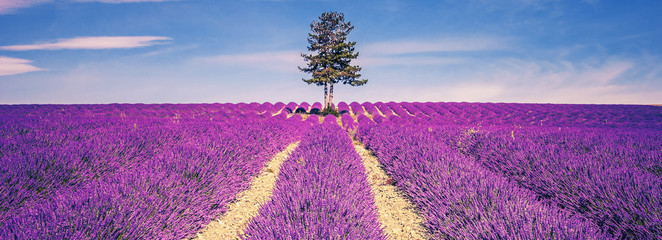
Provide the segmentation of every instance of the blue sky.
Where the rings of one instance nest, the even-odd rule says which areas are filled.
[[[370,81],[362,87],[336,86],[334,101],[509,102],[627,104],[662,103],[662,24],[662,1],[637,1],[483,0],[413,1],[401,0],[365,1],[293,1],[115,0],[0,0],[0,104],[39,103],[174,103],[239,102],[322,102],[323,88],[301,82],[306,75],[296,69],[304,64],[299,54],[306,51],[309,24],[325,11],[340,11],[355,27],[348,40],[357,42],[356,48],[360,55],[354,62],[363,67],[362,75]]]

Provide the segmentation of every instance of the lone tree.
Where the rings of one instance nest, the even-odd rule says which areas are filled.
[[[308,33],[308,41],[310,45],[306,48],[313,54],[301,54],[307,64],[307,67],[298,67],[300,71],[313,74],[310,79],[303,78],[303,81],[309,84],[315,84],[318,86],[324,86],[324,109],[333,108],[333,90],[334,84],[341,83],[353,86],[360,86],[367,83],[366,79],[359,80],[361,67],[350,65],[352,59],[357,59],[359,52],[354,53],[356,42],[347,42],[347,36],[354,28],[350,22],[345,22],[343,13],[331,12],[325,12],[319,17],[319,21],[313,21],[310,26],[312,33]]]

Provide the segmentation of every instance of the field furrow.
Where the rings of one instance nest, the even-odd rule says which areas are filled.
[[[385,234],[387,234],[388,239],[394,240],[403,239],[401,240],[414,239],[429,239],[426,235],[426,230],[424,226],[424,220],[416,208],[395,185],[395,180],[386,174],[381,165],[371,151],[367,150],[360,142],[355,141],[354,146],[357,152],[362,157],[362,162],[366,170],[367,178],[371,188],[379,214],[379,221]]]
[[[307,135],[303,137],[300,145],[283,164],[271,200],[260,209],[259,215],[254,218],[246,229],[244,239],[279,239],[283,238],[296,239],[384,239],[377,217],[377,212],[361,160],[344,130],[334,121],[327,121],[322,124],[313,127]]]
[[[388,122],[371,127],[364,124],[359,127],[372,129],[360,131],[359,139],[365,142],[367,147],[375,152],[380,162],[401,188],[421,211],[426,221],[426,226],[433,239],[596,239],[606,238],[593,223],[563,210],[536,200],[536,196],[528,190],[521,188],[515,183],[484,168],[470,159],[461,155],[430,134],[427,129],[411,125],[401,125]]]
[[[485,128],[467,135],[464,130],[440,128],[437,137],[455,139],[456,143],[454,147],[482,164],[486,167],[511,179],[532,190],[541,198],[585,216],[601,226],[612,235],[618,238],[639,238],[650,239],[662,235],[662,215],[660,211],[662,204],[662,183],[658,170],[662,162],[661,133],[647,130],[626,130],[616,131],[603,129],[599,131],[584,128],[559,130],[544,128],[533,130],[513,130],[498,128]]]
[[[20,239],[153,238],[180,239],[195,235],[202,227],[225,212],[226,206],[238,192],[247,188],[251,180],[271,157],[297,138],[307,127],[299,121],[294,122],[279,118],[261,119],[254,113],[247,113],[246,117],[225,118],[217,117],[221,122],[189,115],[172,114],[177,108],[154,109],[156,115],[172,116],[172,118],[141,116],[149,111],[134,112],[129,109],[118,109],[108,105],[105,111],[112,114],[113,110],[120,110],[119,116],[89,115],[71,106],[62,106],[69,113],[65,116],[58,115],[11,118],[3,119],[1,159],[2,163],[0,192],[3,208],[0,224],[0,239]]]
[[[275,155],[267,164],[263,169],[260,175],[253,179],[250,186],[247,190],[241,192],[235,196],[235,200],[227,205],[227,211],[222,217],[211,222],[200,232],[196,235],[197,239],[203,240],[210,239],[240,239],[239,236],[243,235],[244,230],[250,220],[258,213],[260,206],[270,200],[276,180],[282,164],[289,156],[299,144],[299,142],[291,144],[284,150]]]
[[[616,105],[414,102],[338,103],[336,111],[323,109],[321,103],[263,103],[181,104],[4,105],[0,105],[0,239],[388,239],[662,239],[662,106]]]

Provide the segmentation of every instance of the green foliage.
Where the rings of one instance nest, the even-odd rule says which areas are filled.
[[[313,21],[310,26],[312,32],[308,34],[308,41],[309,45],[306,50],[313,53],[308,54],[302,53],[301,55],[306,63],[306,67],[298,67],[300,71],[311,74],[311,78],[302,80],[307,83],[325,87],[325,107],[332,107],[333,91],[333,85],[338,83],[347,84],[353,86],[360,86],[366,84],[368,80],[364,79],[360,79],[361,75],[359,72],[362,68],[357,65],[351,65],[351,60],[357,58],[359,54],[355,49],[356,42],[347,41],[347,36],[354,28],[349,21],[345,23],[344,14],[336,12],[325,12],[319,17],[319,21]],[[331,92],[326,92],[328,87]]]
[[[319,113],[323,116],[329,115],[330,114],[335,116],[338,117],[340,116],[340,114],[336,109],[331,107],[327,107],[321,112]]]
[[[367,83],[367,80],[359,80],[361,67],[350,65],[352,59],[357,59],[359,52],[354,53],[356,42],[347,41],[347,36],[354,28],[350,22],[345,22],[344,18],[344,14],[335,12],[325,12],[319,17],[319,21],[313,21],[310,26],[312,33],[309,33],[308,41],[310,45],[307,49],[314,54],[300,54],[307,63],[307,67],[298,67],[301,71],[312,74],[312,78],[308,79],[303,79],[304,82],[320,86],[326,83],[338,83],[349,84],[353,86],[359,86]]]

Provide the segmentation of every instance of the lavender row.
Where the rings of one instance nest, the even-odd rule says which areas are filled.
[[[358,102],[353,102],[349,104],[350,108],[351,108],[352,114],[357,115],[361,115],[365,114],[365,111],[361,105],[362,104],[356,103]]]
[[[662,126],[662,107],[656,106],[634,105],[580,105],[546,104],[484,103],[439,103],[379,102],[373,103],[365,102],[361,104],[354,102],[348,104],[341,101],[338,105],[338,110],[341,114],[350,113],[355,115],[368,114],[382,121],[399,117],[414,123],[455,124],[506,125],[563,126],[573,126],[578,124],[584,126],[612,126],[621,127]],[[305,103],[298,104],[294,102],[286,104],[279,102],[274,104],[268,103],[208,104],[124,104],[98,105],[41,105],[1,106],[0,115],[36,115],[40,116],[55,115],[70,115],[78,111],[93,116],[99,115],[112,116],[134,117],[136,113],[141,116],[166,117],[175,119],[182,118],[204,118],[217,119],[240,118],[252,118],[256,116],[268,117],[281,111],[289,114],[296,113],[318,113],[322,108],[321,103],[317,102],[312,105]],[[112,106],[114,111],[108,111],[108,106]]]
[[[305,102],[300,104],[293,102],[286,104],[279,102],[273,104],[268,102],[262,103],[254,103],[248,103],[182,104],[99,104],[77,105],[10,105],[0,106],[0,115],[5,116],[48,116],[52,115],[67,116],[75,115],[96,116],[146,117],[169,118],[207,118],[216,119],[239,118],[251,118],[257,116],[267,117],[281,112],[285,112],[289,114],[296,113],[319,113],[322,109],[322,103],[316,102],[311,105]],[[338,104],[338,111],[342,114],[350,113],[350,107],[346,103],[342,102]]]
[[[504,103],[450,103],[390,102],[386,103],[380,102],[373,103],[367,102],[360,104],[352,101],[349,105],[352,114],[357,115],[370,114],[374,121],[380,122],[392,119],[401,119],[418,124],[445,124],[464,125],[469,124],[487,126],[515,125],[520,126],[579,126],[602,127],[606,126],[613,127],[651,127],[658,128],[662,127],[662,107],[658,106],[634,105],[578,105],[556,104],[526,104]]]
[[[311,105],[309,103],[305,102],[298,104],[294,102],[291,102],[284,106],[283,110],[289,114],[297,113],[312,114],[319,114],[323,109],[322,103],[316,102]],[[337,111],[341,114],[346,114],[350,113],[350,109],[348,105],[344,102],[340,102],[337,107]]]
[[[181,239],[192,235],[225,211],[225,205],[241,190],[247,188],[249,181],[274,154],[299,137],[306,128],[303,122],[278,118],[263,118],[255,114],[245,118],[210,120],[193,113],[183,114],[177,119],[163,115],[155,117],[139,107],[133,111],[122,106],[124,115],[114,113],[116,106],[106,105],[108,114],[90,115],[88,109],[77,106],[60,106],[69,114],[29,115],[35,110],[12,106],[8,115],[1,115],[0,176],[0,239],[71,239],[146,238]],[[158,112],[167,113],[167,106],[147,106],[147,108],[162,108]],[[185,109],[175,106],[172,111],[185,113]],[[198,111],[194,106],[190,111]]]
[[[337,106],[337,108],[338,112],[342,115],[346,114],[350,114],[351,110],[349,105],[347,103],[343,102],[339,102]]]
[[[247,118],[252,118],[266,113],[273,114],[279,111],[285,106],[280,103],[273,104],[269,103],[241,103],[235,104],[227,103],[221,104],[218,103],[214,104],[101,104],[79,105],[4,105],[0,106],[0,116],[9,117],[38,116],[42,117],[49,116],[76,116],[99,117],[122,117],[126,118],[139,117],[148,117],[178,119],[185,118],[210,119]]]
[[[325,122],[312,128],[309,134],[305,136],[298,147],[284,163],[281,168],[271,201],[260,208],[259,215],[254,218],[245,231],[244,239],[385,239],[377,219],[377,212],[360,158],[353,148],[350,138],[337,124],[334,118],[325,118]]]
[[[386,104],[393,109],[402,106],[417,118],[405,117],[410,121],[429,122],[437,124],[448,124],[501,125],[540,126],[582,126],[601,127],[605,126],[622,127],[662,127],[662,107],[641,105],[576,105],[554,104],[526,104],[504,103],[391,103]],[[397,113],[402,117],[407,115]]]
[[[501,173],[535,192],[539,196],[587,217],[601,226],[614,236],[620,238],[649,239],[662,238],[662,132],[648,129],[636,129],[544,128],[487,128],[469,131],[452,128],[439,128],[436,134],[438,139],[452,139],[456,148],[480,162],[491,170]]]
[[[364,102],[366,103],[361,104],[367,113],[373,116],[376,116],[381,115],[379,111],[375,106],[374,104],[369,102]]]
[[[388,174],[396,180],[398,187],[404,191],[421,211],[431,238],[436,239],[448,238],[455,239],[607,239],[595,224],[582,217],[537,200],[534,193],[503,177],[486,169],[471,159],[458,153],[432,134],[425,128],[409,124],[401,125],[391,121],[375,124],[363,117],[359,122],[360,126],[358,136],[376,155]]]

